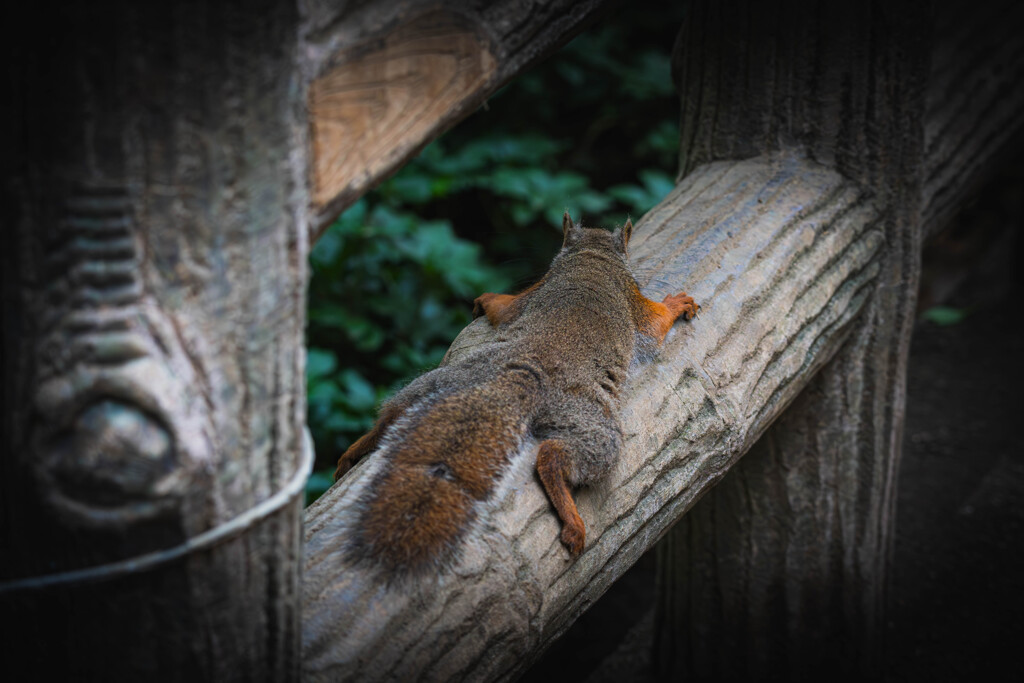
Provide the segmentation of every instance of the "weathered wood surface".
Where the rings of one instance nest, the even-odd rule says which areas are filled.
[[[3,431],[0,462],[0,622],[6,670],[52,680],[294,680],[298,675],[300,520],[306,465],[302,446],[305,421],[304,330],[308,246],[304,107],[294,96],[297,11],[293,3],[94,3],[44,9],[17,27],[21,40],[3,45],[13,100],[3,191]]]
[[[487,97],[523,69],[569,40],[608,0],[558,0],[541,4],[517,0],[501,0],[485,3],[462,0],[440,4],[429,0],[356,4],[335,0],[308,3],[301,28],[303,74],[309,81],[308,98],[311,132],[312,229],[317,235],[346,207],[394,171],[432,139],[481,105]]]
[[[931,9],[927,3],[898,1],[884,7],[803,0],[709,2],[693,1],[672,57],[683,106],[682,166],[796,148],[869,190],[879,204],[879,229],[884,236],[878,281],[860,325],[837,356],[810,382],[808,396],[796,402],[753,450],[700,504],[659,550],[659,576],[654,659],[658,676],[668,679],[755,680],[877,676],[888,567],[895,522],[896,478],[903,413],[905,367],[915,306],[922,234],[918,219]]]
[[[876,206],[859,188],[826,169],[798,157],[784,156],[706,165],[696,170],[637,226],[631,248],[633,265],[646,294],[655,298],[686,288],[702,305],[700,317],[671,331],[659,360],[634,370],[623,408],[626,443],[623,459],[604,483],[578,493],[579,507],[587,528],[586,552],[574,563],[558,540],[559,523],[532,470],[536,449],[525,449],[511,467],[484,521],[467,544],[464,559],[451,576],[389,587],[371,570],[348,566],[342,550],[347,528],[355,518],[353,502],[375,467],[372,456],[307,511],[303,651],[304,673],[309,680],[402,680],[417,676],[433,680],[513,679],[687,510],[743,454],[847,337],[873,288],[882,246]],[[489,343],[491,330],[483,318],[468,327],[452,346],[452,355]]]
[[[928,221],[935,222],[958,201],[998,155],[1000,145],[1018,135],[1023,120],[1019,40],[1007,40],[1021,31],[993,25],[1021,14],[970,4],[896,2],[885,6],[801,1],[749,3],[693,2],[673,59],[683,103],[683,168],[719,159],[797,148],[870,190],[878,203],[884,243],[876,289],[859,325],[843,348],[745,458],[692,511],[660,548],[655,660],[659,677],[740,680],[878,677],[882,651],[905,394],[905,367],[915,309],[921,247]],[[944,17],[933,37],[932,15]]]

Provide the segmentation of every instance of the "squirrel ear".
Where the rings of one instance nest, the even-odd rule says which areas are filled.
[[[580,235],[582,230],[580,226],[573,224],[572,220],[568,211],[566,210],[563,216],[563,247],[567,247],[576,242]]]
[[[613,233],[613,240],[614,238],[616,248],[624,254],[627,253],[627,246],[631,236],[633,226],[630,218],[627,218],[626,224]]]

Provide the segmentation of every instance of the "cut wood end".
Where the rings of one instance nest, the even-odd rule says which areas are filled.
[[[312,150],[313,211],[317,214],[340,212],[347,197],[354,199],[403,161],[442,127],[460,118],[471,101],[492,81],[497,62],[481,33],[463,17],[441,10],[420,15],[390,31],[387,35],[338,52],[330,67],[310,85],[309,104]]]

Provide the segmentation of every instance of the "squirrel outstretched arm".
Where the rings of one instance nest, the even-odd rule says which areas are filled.
[[[570,489],[595,482],[609,471],[621,451],[623,437],[618,415],[619,390],[638,351],[658,347],[678,316],[691,319],[699,308],[684,292],[657,302],[644,298],[627,265],[627,247],[632,229],[631,221],[613,233],[585,228],[563,217],[564,243],[548,271],[538,283],[517,295],[485,293],[474,301],[474,316],[485,315],[497,331],[496,344],[421,376],[383,405],[377,424],[341,456],[334,478],[338,479],[365,454],[379,450],[380,465],[360,499],[360,515],[349,550],[357,557],[378,561],[397,573],[444,567],[455,559],[461,542],[495,489],[504,469],[529,436],[538,440],[537,473],[564,526],[560,539],[574,556],[584,550],[585,530]]]

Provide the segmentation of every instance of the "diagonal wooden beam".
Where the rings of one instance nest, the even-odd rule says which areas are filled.
[[[307,80],[310,135],[311,228],[315,238],[342,210],[401,166],[438,135],[475,110],[502,85],[536,61],[564,44],[603,7],[612,4],[606,0],[556,1],[539,5],[521,0],[502,0],[494,2],[397,2],[371,3],[323,2],[310,7],[302,23],[301,69]]]
[[[800,157],[782,155],[699,167],[636,227],[632,263],[646,294],[655,298],[685,288],[703,307],[698,319],[671,332],[659,359],[634,371],[623,407],[626,442],[624,457],[606,481],[577,495],[588,534],[587,551],[574,563],[558,541],[558,522],[532,470],[536,449],[526,449],[516,458],[453,574],[396,587],[369,569],[348,566],[341,548],[355,517],[355,501],[378,463],[371,457],[307,511],[303,649],[304,673],[309,680],[406,679],[418,674],[432,680],[514,678],[714,484],[749,447],[843,342],[873,288],[882,244],[877,207],[859,187],[832,171]],[[449,355],[464,353],[491,341],[491,327],[482,319],[469,326],[454,343]]]

